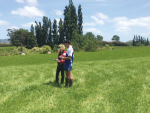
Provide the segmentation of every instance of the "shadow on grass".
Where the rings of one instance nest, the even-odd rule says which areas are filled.
[[[43,85],[50,85],[54,87],[61,88],[65,85],[64,84],[60,84],[55,82],[56,81],[50,81],[46,83],[43,83]]]

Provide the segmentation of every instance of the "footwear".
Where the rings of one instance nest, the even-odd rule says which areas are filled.
[[[70,82],[69,86],[70,88],[73,84],[73,79],[70,79],[70,80],[69,84]]]
[[[66,78],[65,81],[65,86],[63,87],[68,87],[69,83],[68,85],[69,81],[69,78]]]

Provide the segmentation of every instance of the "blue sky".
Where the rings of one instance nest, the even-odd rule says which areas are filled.
[[[104,41],[111,41],[113,35],[117,35],[120,36],[120,41],[121,41],[125,42],[133,39],[134,35],[140,35],[146,38],[150,38],[150,1],[148,0],[73,0],[73,2],[76,8],[78,11],[78,7],[81,3],[83,15],[83,30],[84,34],[87,32],[93,32],[93,34],[98,35],[102,35],[104,39]],[[42,22],[42,18],[43,16],[47,16],[49,18],[53,21],[54,18],[58,20],[58,22],[60,18],[64,19],[63,13],[64,9],[67,4],[68,6],[69,0],[0,0],[0,39],[5,39],[9,38],[7,35],[7,29],[10,28],[14,28],[18,29],[21,28],[30,30],[30,29],[31,24],[34,24],[35,20],[39,22],[39,21]]]

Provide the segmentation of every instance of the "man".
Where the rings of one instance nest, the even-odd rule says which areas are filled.
[[[62,59],[65,59],[65,62],[64,69],[66,73],[66,80],[65,87],[69,87],[67,86],[71,87],[73,83],[72,71],[72,67],[74,56],[74,50],[72,46],[71,47],[71,43],[70,40],[66,40],[64,43],[64,44],[67,48],[67,50],[66,57],[62,57]]]
[[[61,70],[61,84],[65,83],[64,82],[64,64],[65,60],[61,60],[61,58],[59,58],[60,57],[65,57],[66,55],[66,51],[64,50],[65,48],[66,47],[62,44],[61,44],[57,47],[59,47],[58,50],[60,52],[58,52],[58,59],[55,60],[59,63],[58,64],[56,72],[56,83],[59,83],[59,74]]]

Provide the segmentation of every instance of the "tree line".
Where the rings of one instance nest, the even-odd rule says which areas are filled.
[[[83,35],[83,25],[82,27],[83,19],[82,10],[81,5],[79,5],[78,10],[78,14],[76,13],[76,9],[74,5],[73,4],[72,0],[69,0],[69,5],[65,7],[64,12],[64,19],[63,21],[60,17],[59,24],[55,18],[53,22],[51,22],[51,19],[45,16],[43,16],[42,23],[40,22],[35,21],[35,28],[32,23],[32,26],[31,24],[30,33],[28,30],[20,29],[19,30],[13,29],[8,29],[8,34],[7,34],[10,38],[9,40],[13,46],[19,46],[22,44],[28,48],[31,48],[35,46],[39,46],[40,47],[44,45],[48,45],[52,48],[54,48],[54,45],[57,45],[61,43],[65,40],[67,39],[73,41],[71,40],[75,40],[77,34],[79,35]]]
[[[133,46],[148,46],[149,44],[149,39],[148,38],[146,39],[143,37],[139,35],[140,36],[134,35],[133,42]]]
[[[17,30],[15,29],[8,29],[8,34],[7,34],[10,38],[9,40],[12,45],[15,46],[21,46],[21,44],[27,48],[31,49],[32,48],[36,46],[37,47],[41,47],[45,45],[49,45],[52,49],[57,48],[57,45],[63,43],[64,40],[71,40],[71,42],[76,52],[77,51],[95,51],[100,47],[106,44],[108,42],[103,42],[103,36],[99,35],[95,36],[92,32],[87,32],[87,33],[83,35],[83,16],[82,9],[81,5],[78,6],[78,10],[76,13],[76,9],[72,1],[73,0],[69,0],[69,5],[65,6],[65,7],[63,15],[64,15],[64,19],[61,19],[61,17],[58,23],[56,19],[55,18],[52,22],[51,19],[45,16],[43,16],[42,22],[39,22],[35,21],[35,26],[31,25],[30,32],[28,30],[22,29]],[[108,43],[111,45],[116,45],[128,46],[125,44],[120,42],[119,44],[120,37],[116,35],[114,35],[112,39],[114,41],[118,41],[113,43]]]

